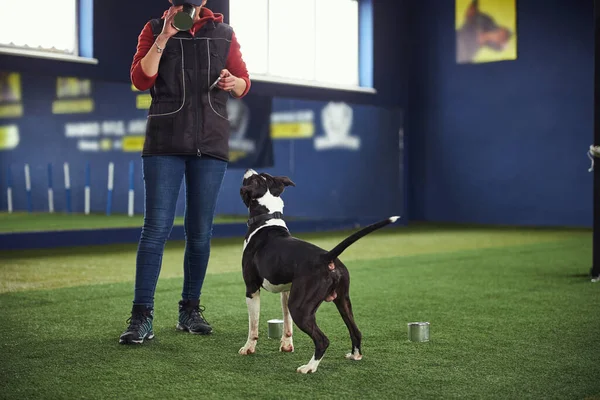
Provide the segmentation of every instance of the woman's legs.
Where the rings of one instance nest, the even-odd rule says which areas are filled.
[[[142,158],[145,198],[144,221],[137,251],[134,299],[128,328],[121,334],[119,342],[123,344],[141,344],[145,340],[153,339],[154,295],[162,263],[162,258],[165,245],[172,228],[176,209],[177,199],[185,170],[185,158],[176,156],[151,156]]]
[[[208,157],[188,159],[186,174],[186,200],[185,223],[186,245],[184,259],[184,282],[182,294],[182,300],[199,300],[209,260],[214,215],[218,197],[228,164],[224,161]]]
[[[177,156],[151,156],[143,158],[143,173],[145,192],[145,201],[144,222],[139,242],[136,263],[136,277],[135,284],[134,305],[142,305],[152,308],[154,304],[154,294],[162,263],[162,258],[165,245],[172,228],[174,220],[177,200],[185,170],[185,158]]]
[[[194,333],[208,334],[212,329],[204,319],[199,308],[199,300],[207,269],[209,259],[214,215],[219,192],[227,169],[227,162],[206,156],[205,157],[188,159],[185,177],[186,187],[186,207],[184,224],[186,239],[186,244],[184,258],[184,278],[178,328]]]

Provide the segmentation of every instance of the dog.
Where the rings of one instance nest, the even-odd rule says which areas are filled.
[[[500,52],[505,49],[514,34],[508,27],[498,25],[492,16],[480,10],[478,0],[473,0],[469,5],[465,13],[465,21],[461,28],[457,30],[456,36],[457,62],[462,63],[468,63],[473,61],[480,49],[486,47],[495,51]]]
[[[315,245],[291,236],[283,217],[284,204],[281,195],[287,187],[296,185],[289,177],[272,175],[247,169],[243,177],[240,195],[248,211],[247,231],[244,242],[242,260],[242,274],[246,289],[246,300],[249,319],[249,327],[247,341],[239,351],[240,355],[250,355],[256,352],[260,311],[260,288],[273,293],[280,293],[283,316],[283,330],[279,350],[283,352],[293,352],[293,324],[313,339],[315,353],[308,363],[297,368],[297,372],[305,374],[316,372],[329,344],[328,338],[317,326],[315,315],[322,302],[334,302],[349,332],[353,349],[345,357],[351,360],[360,360],[362,356],[361,343],[362,335],[354,320],[349,293],[350,279],[348,269],[337,257],[350,245],[369,233],[395,222],[400,217],[394,216],[368,226],[346,238],[331,250],[327,251]]]

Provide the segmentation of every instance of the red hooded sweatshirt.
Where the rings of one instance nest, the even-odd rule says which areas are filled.
[[[146,75],[141,66],[141,61],[152,47],[154,42],[154,36],[151,29],[150,23],[147,22],[138,38],[137,52],[134,56],[130,72],[133,85],[139,90],[143,91],[148,90],[153,86],[158,74],[151,76]],[[250,83],[249,74],[241,53],[239,44],[233,32],[230,49],[225,68],[233,75],[246,81],[246,88],[240,97],[244,97],[248,92],[250,88]],[[219,13],[215,14],[206,7],[202,7],[199,20],[197,20],[189,31],[193,36],[207,21],[223,22],[223,15]],[[162,18],[166,16],[167,12],[165,12]]]

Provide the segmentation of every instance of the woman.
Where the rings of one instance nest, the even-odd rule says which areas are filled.
[[[142,344],[144,340],[153,338],[154,294],[161,267],[164,246],[172,228],[179,191],[184,177],[186,191],[184,277],[177,329],[196,334],[211,334],[212,328],[203,316],[199,301],[208,263],[215,207],[228,162],[229,123],[226,104],[230,95],[240,98],[246,95],[250,87],[249,75],[232,28],[223,22],[223,15],[214,13],[205,7],[206,0],[171,0],[172,5],[161,18],[149,21],[141,32],[131,69],[131,81],[138,90],[150,90],[152,102],[149,110],[145,140],[142,156],[145,197],[144,222],[138,246],[134,298],[129,325],[118,341],[124,344]],[[173,27],[173,18],[182,8],[184,2],[193,5],[196,11],[194,23],[190,31],[180,32]]]

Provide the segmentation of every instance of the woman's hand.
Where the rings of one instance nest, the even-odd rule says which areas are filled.
[[[141,68],[145,75],[150,77],[155,76],[158,72],[158,68],[162,53],[166,46],[169,39],[178,32],[172,25],[173,18],[176,13],[184,7],[180,6],[176,7],[171,6],[167,12],[164,19],[164,23],[162,31],[156,38],[152,47],[152,51],[149,51],[140,62]]]
[[[223,69],[220,74],[221,78],[217,85],[220,89],[229,92],[233,92],[233,96],[239,97],[244,91],[246,87],[246,82],[242,79],[236,77],[232,74],[226,69]]]
[[[230,73],[227,69],[223,69],[220,75],[221,79],[218,83],[217,86],[222,90],[230,92],[235,88],[236,81],[236,77]]]
[[[183,6],[171,6],[168,11],[164,19],[164,23],[163,28],[161,34],[167,39],[173,36],[178,33],[178,30],[172,25],[175,14],[182,10]]]

